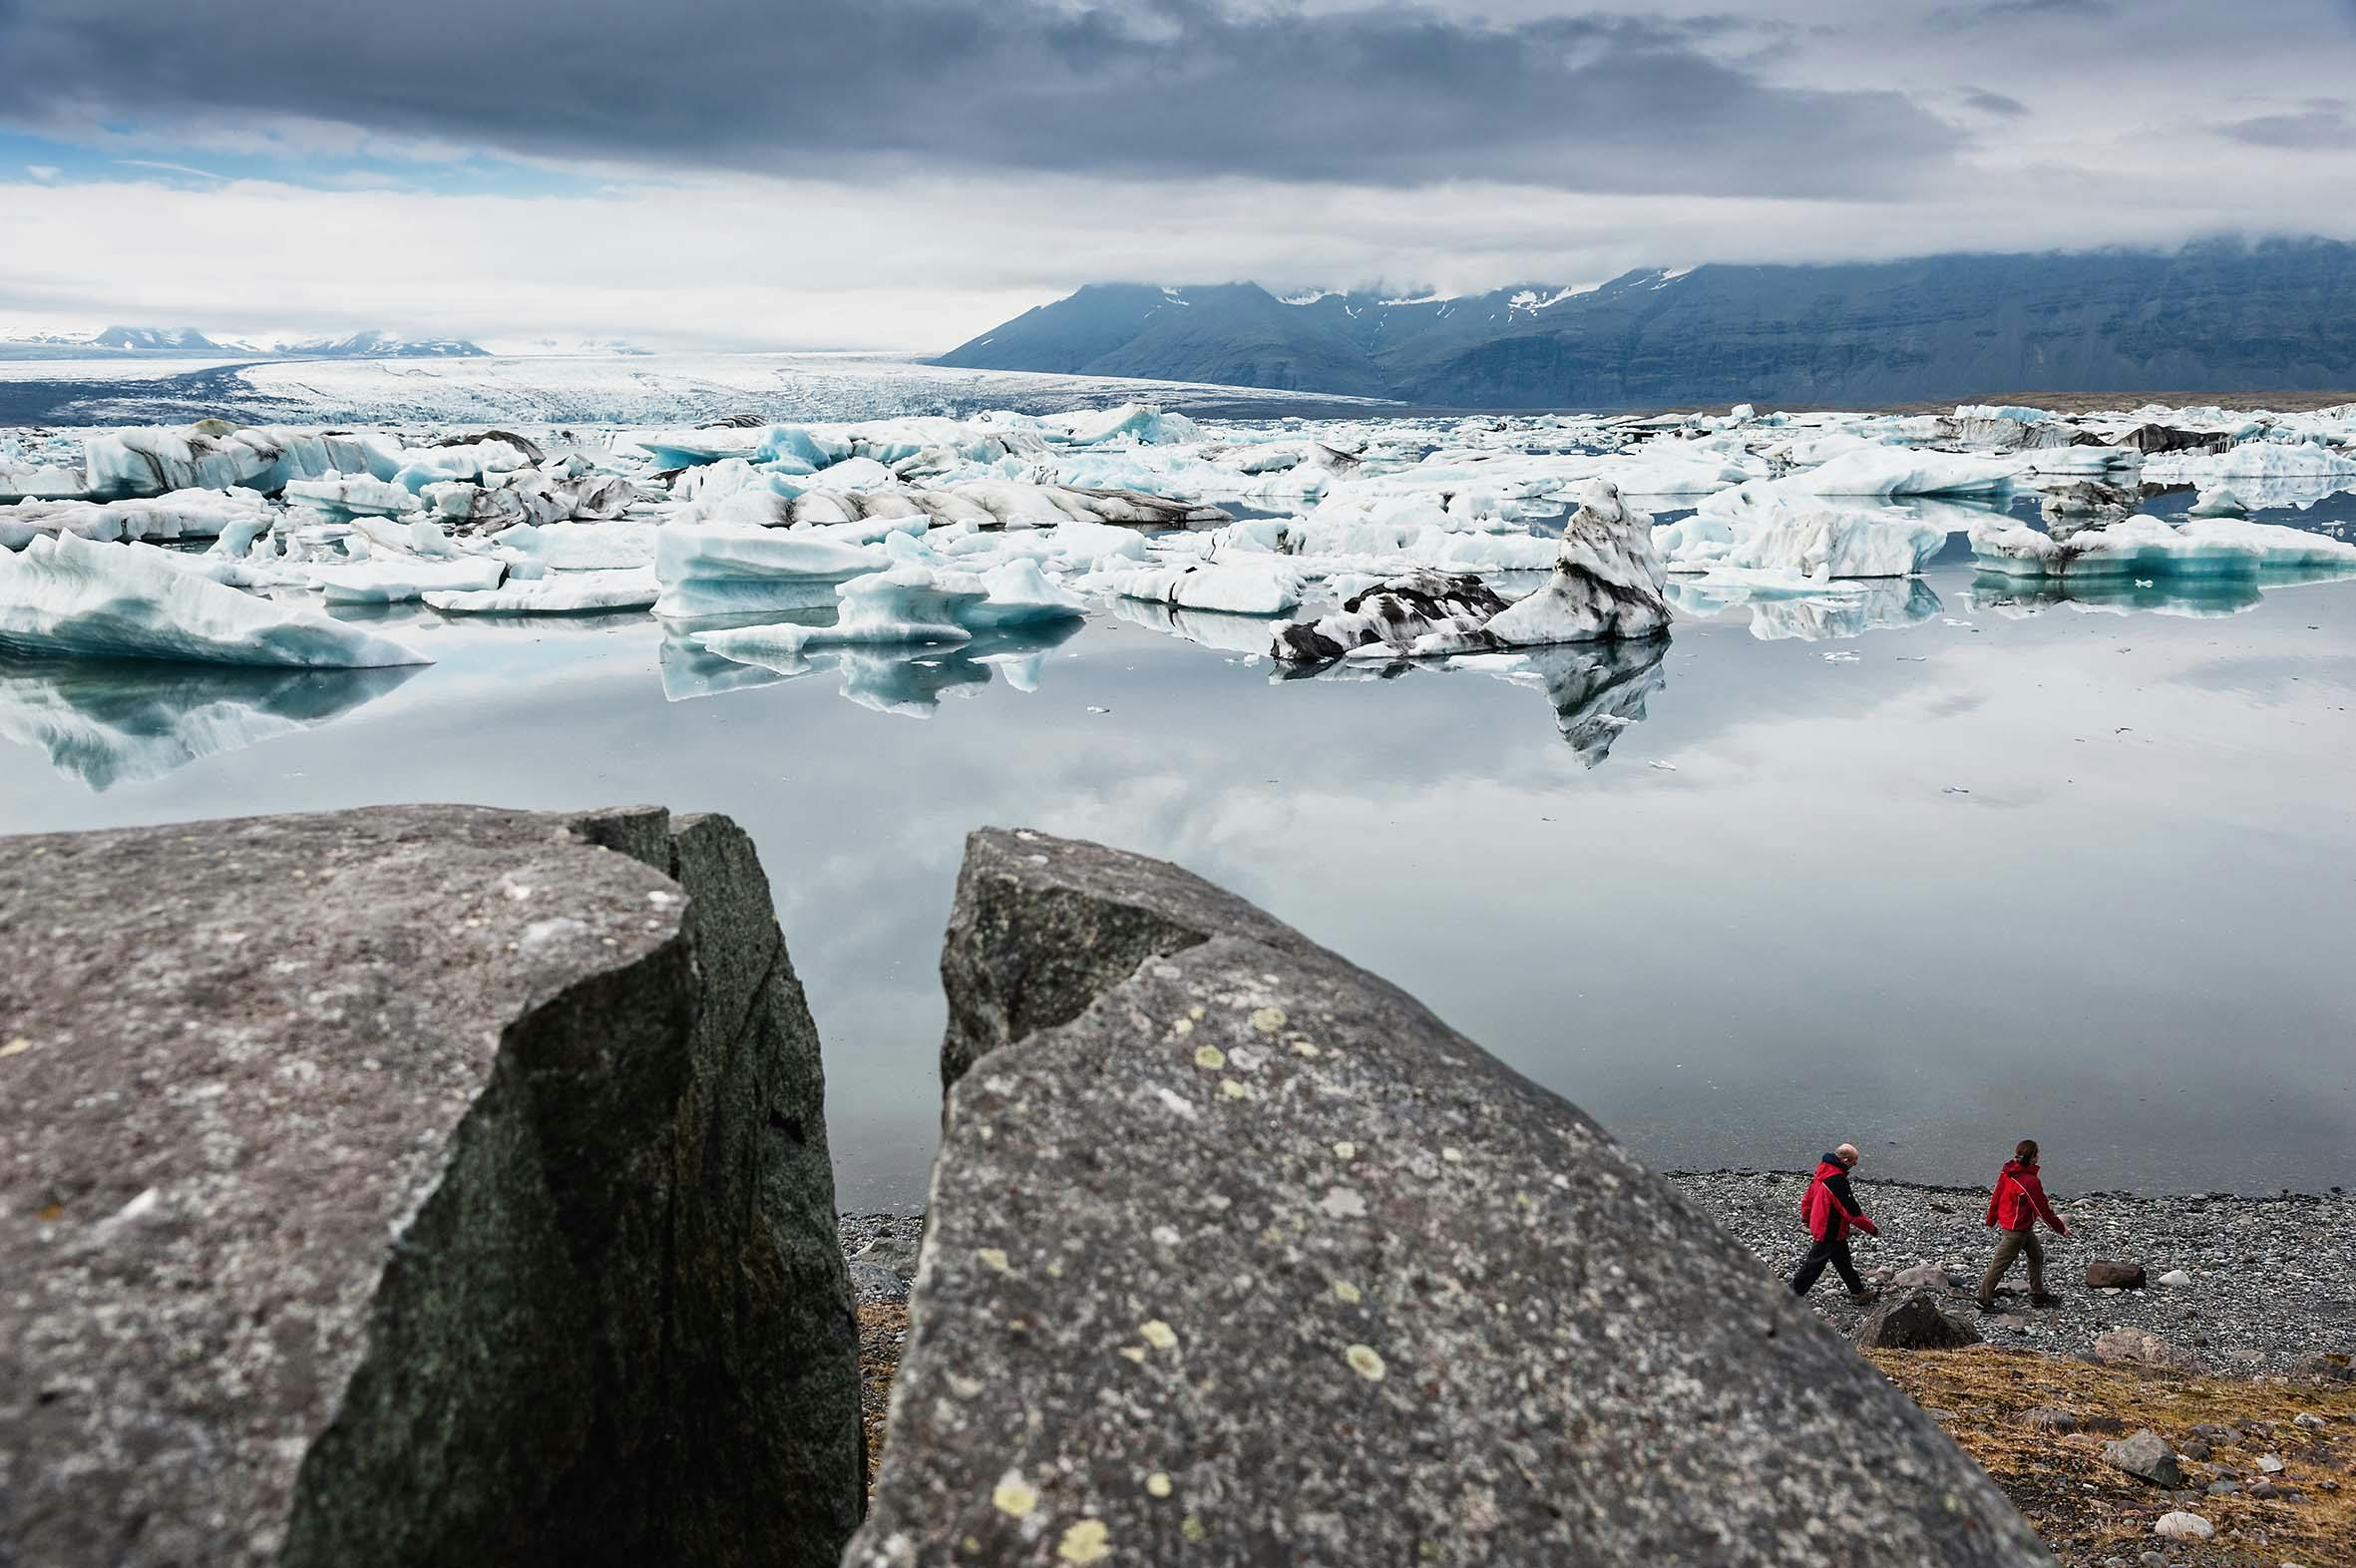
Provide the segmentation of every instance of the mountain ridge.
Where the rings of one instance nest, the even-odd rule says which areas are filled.
[[[2356,245],[2324,239],[2197,243],[2177,250],[1947,254],[1876,263],[1735,265],[1636,269],[1600,284],[1523,283],[1472,296],[1414,299],[1322,289],[1281,298],[1257,284],[1092,284],[1001,324],[932,361],[947,366],[1165,379],[1389,398],[1427,406],[1616,409],[1746,401],[1865,406],[2004,392],[2102,390],[2129,393],[2193,385],[2232,392],[2307,390],[2356,382]]]

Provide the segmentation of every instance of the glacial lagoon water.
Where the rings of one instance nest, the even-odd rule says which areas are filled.
[[[1556,649],[1518,670],[1403,668],[1384,678],[1286,678],[1247,650],[1266,627],[1124,605],[1053,641],[856,657],[792,679],[691,653],[646,616],[509,624],[388,616],[441,661],[418,671],[263,675],[151,666],[0,666],[0,798],[14,832],[425,800],[564,809],[637,800],[733,814],[756,836],[826,1044],[833,1145],[847,1208],[920,1202],[938,1114],[939,945],[965,832],[983,823],[1026,825],[1177,859],[1391,980],[1664,1166],[1793,1166],[1845,1136],[1879,1176],[1976,1182],[2018,1136],[2040,1138],[2057,1187],[2271,1191],[2344,1185],[2356,1163],[2356,814],[2349,802],[2356,737],[2356,582],[2193,596],[2128,588],[2104,605],[2018,598],[1950,562],[1845,613],[1789,604],[1686,616],[1666,643]]]

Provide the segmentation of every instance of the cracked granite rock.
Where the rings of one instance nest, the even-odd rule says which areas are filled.
[[[0,840],[0,1561],[29,1564],[832,1564],[860,1517],[864,1466],[851,1310],[835,1228],[818,1044],[750,840],[728,820],[638,809],[581,818],[459,807],[407,807]]]
[[[943,963],[951,988],[948,1113],[876,1503],[845,1561],[856,1568],[944,1564],[1399,1564],[2027,1565],[2050,1561],[2022,1517],[1937,1427],[1671,1184],[1644,1170],[1585,1114],[1507,1068],[1398,990],[1198,879],[1165,864],[1037,834],[986,829],[972,838]]]

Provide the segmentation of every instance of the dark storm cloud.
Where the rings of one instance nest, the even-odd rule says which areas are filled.
[[[0,0],[0,54],[12,83],[0,116],[23,125],[228,123],[266,111],[527,154],[845,178],[878,168],[1078,173],[1136,178],[1238,176],[1382,185],[1490,177],[1578,190],[1860,196],[1899,193],[1955,153],[1962,134],[1898,93],[1808,91],[1770,84],[1730,59],[1776,39],[1739,22],[1556,16],[1501,26],[1403,7],[1319,13],[1208,0],[1129,0],[1086,8],[1040,0],[705,0],[662,6],[642,0],[431,0],[174,5],[148,0]]]
[[[2352,121],[2344,103],[2318,100],[2297,111],[2250,118],[2218,127],[2219,135],[2248,145],[2288,150],[2342,150],[2356,147],[2356,121]]]
[[[1965,89],[1962,96],[1964,104],[1974,110],[2007,118],[2027,117],[2031,112],[2027,105],[2010,96],[1981,89]]]
[[[1962,0],[1962,3],[1943,6],[1932,12],[1931,19],[1935,25],[1952,28],[2011,23],[2027,19],[2064,18],[2107,18],[2117,14],[2116,0]]]

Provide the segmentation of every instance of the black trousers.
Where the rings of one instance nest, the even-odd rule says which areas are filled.
[[[1828,1265],[1834,1269],[1852,1293],[1861,1293],[1864,1288],[1853,1261],[1848,1241],[1845,1237],[1814,1242],[1791,1281],[1791,1286],[1795,1294],[1805,1297]]]

